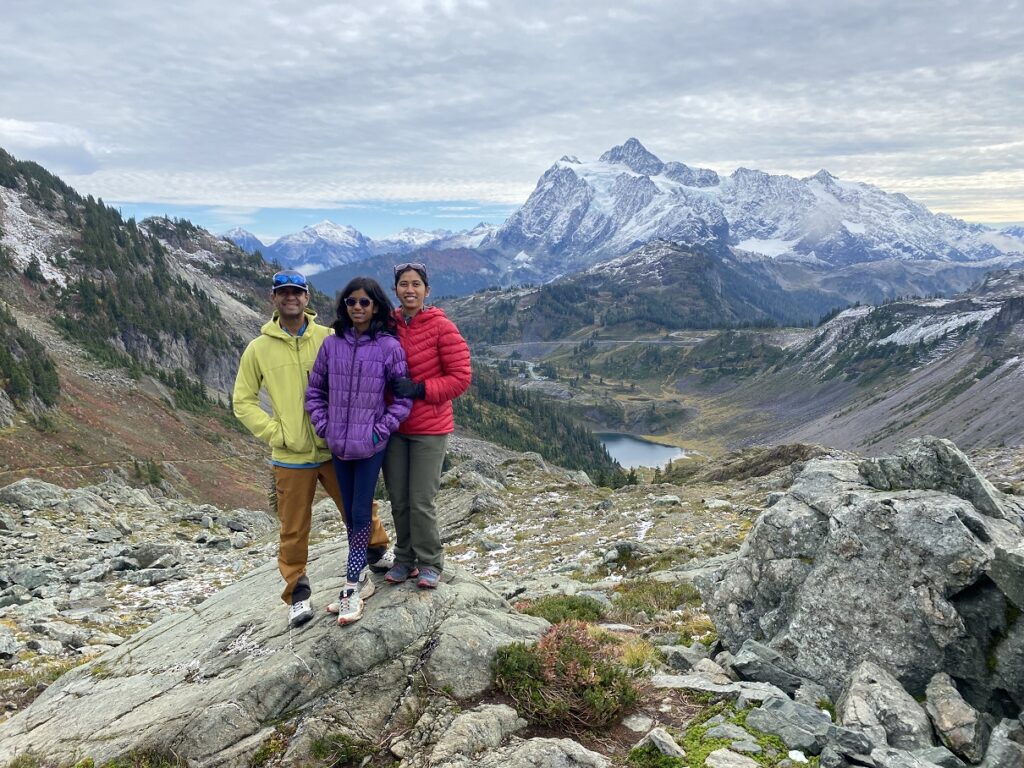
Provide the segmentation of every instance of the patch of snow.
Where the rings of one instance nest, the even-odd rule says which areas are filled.
[[[38,260],[44,279],[65,288],[67,282],[66,277],[51,261],[58,252],[67,257],[69,250],[61,245],[66,236],[59,226],[45,218],[33,216],[22,208],[22,196],[14,190],[0,186],[0,224],[3,234],[0,244],[7,248],[16,267],[23,272],[33,259]]]
[[[931,317],[922,319],[882,339],[874,341],[872,345],[893,344],[904,346],[910,346],[921,341],[928,342],[970,324],[981,324],[996,315],[999,311],[999,306],[989,309],[963,313],[939,318]]]
[[[768,256],[773,257],[791,252],[793,246],[800,240],[765,239],[749,238],[738,243],[736,248],[740,250],[756,252]]]
[[[858,234],[864,234],[866,231],[866,227],[863,223],[844,220],[841,222],[848,232]]]

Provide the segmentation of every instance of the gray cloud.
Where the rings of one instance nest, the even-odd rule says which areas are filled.
[[[985,220],[1024,219],[1024,99],[1024,25],[1019,2],[912,2],[865,0],[837,4],[795,0],[640,0],[612,3],[551,0],[542,4],[475,1],[384,0],[369,4],[259,0],[165,4],[144,0],[48,5],[9,0],[0,21],[0,145],[51,165],[82,190],[108,198],[251,207],[311,207],[363,200],[474,200],[515,204],[524,200],[541,172],[567,151],[588,159],[634,135],[659,156],[729,172],[739,165],[804,176],[824,166],[836,174],[905,192],[938,209]],[[16,141],[4,126],[62,126],[73,139],[48,143]]]

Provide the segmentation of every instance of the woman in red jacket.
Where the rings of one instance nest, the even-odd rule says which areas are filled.
[[[395,291],[400,305],[395,311],[398,337],[406,354],[410,377],[392,381],[394,396],[413,398],[413,407],[409,416],[392,435],[385,456],[383,471],[396,530],[395,565],[386,573],[386,581],[397,584],[418,576],[417,585],[422,588],[436,588],[443,568],[443,552],[434,504],[449,435],[454,429],[452,400],[466,391],[471,381],[470,349],[456,327],[439,308],[425,306],[429,286],[426,266],[419,263],[406,263],[395,266]]]

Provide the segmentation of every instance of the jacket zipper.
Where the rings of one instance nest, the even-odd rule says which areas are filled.
[[[302,336],[295,336],[295,348],[298,365],[298,376],[300,380],[300,388],[303,395],[303,411],[305,411],[305,392],[308,387],[309,381],[309,374],[304,369],[301,351]],[[305,429],[312,453],[310,458],[315,461],[317,451],[315,430],[312,425],[311,419],[307,415],[303,420],[305,424]]]
[[[351,423],[351,407],[353,396],[353,384],[355,373],[358,344],[358,336],[354,335],[352,345],[352,357],[349,372],[348,391],[346,399],[346,411],[345,438],[346,453],[348,452],[349,440],[349,430]]]

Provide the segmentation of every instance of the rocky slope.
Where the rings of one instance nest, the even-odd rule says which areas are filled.
[[[14,678],[46,691],[2,727],[0,761],[33,754],[37,765],[69,765],[86,757],[102,762],[138,749],[170,755],[196,766],[269,764],[323,764],[322,744],[363,745],[371,765],[460,767],[470,765],[622,765],[631,748],[678,759],[677,765],[792,766],[813,758],[820,766],[1011,766],[1024,759],[1018,618],[1024,594],[1022,506],[983,478],[950,443],[926,440],[878,462],[817,451],[818,458],[780,466],[780,454],[752,453],[698,471],[685,486],[631,486],[614,493],[530,456],[459,438],[440,501],[450,565],[436,593],[379,584],[362,622],[341,630],[325,615],[301,630],[286,632],[273,557],[275,534],[262,513],[173,505],[115,480],[75,492],[26,481],[0,490],[5,551],[3,615],[9,708],[20,709]],[[627,638],[640,630],[662,653],[649,658],[647,691],[634,712],[602,735],[531,730],[513,706],[490,689],[490,660],[496,646],[545,633],[546,621],[512,612],[503,597],[526,602],[551,593],[590,596],[606,607],[605,631]],[[686,584],[697,578],[720,638],[709,645],[681,643],[681,627],[700,634],[700,608],[688,602],[650,614],[637,607],[637,589]],[[316,598],[323,603],[337,586],[344,553],[336,514],[327,503],[315,511],[320,540],[311,565]],[[44,657],[89,659],[50,684],[27,672]],[[1004,488],[1024,477],[1020,456],[1008,453],[984,459]],[[89,555],[75,563],[60,549],[69,542]],[[852,584],[887,599],[859,597]]]

